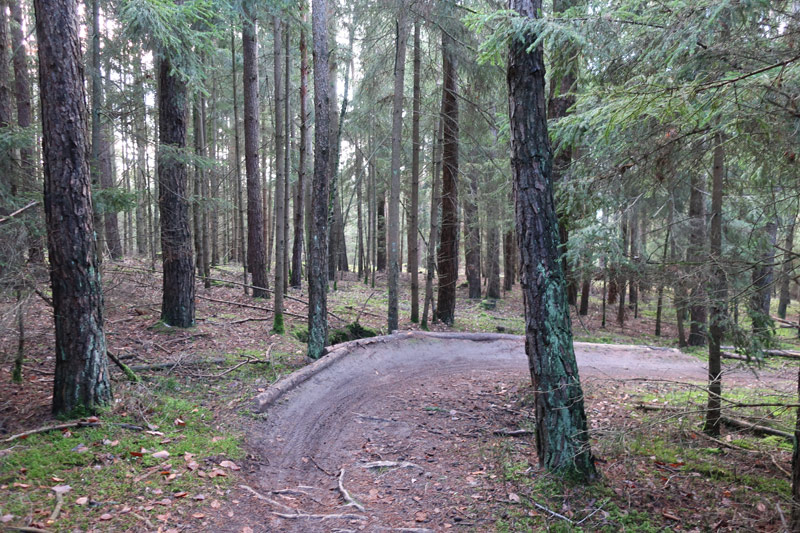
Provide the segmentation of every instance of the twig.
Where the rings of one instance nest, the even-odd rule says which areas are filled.
[[[362,467],[368,469],[391,468],[411,468],[415,467],[420,468],[417,464],[409,462],[382,461],[381,461],[375,461],[362,464]]]
[[[263,361],[256,359],[248,357],[247,359],[233,366],[218,374],[198,374],[191,376],[197,378],[217,379],[222,377],[247,364],[270,364],[270,361]]]
[[[308,456],[310,460],[314,465],[317,468],[324,473],[332,477],[336,476],[335,475],[321,467],[316,461],[313,456]]]
[[[285,514],[276,512],[272,512],[272,514],[281,518],[290,519],[326,520],[331,519],[356,520],[367,520],[367,517],[362,515],[348,514],[300,514],[302,513],[294,514]]]
[[[51,533],[51,531],[49,530],[34,527],[22,526],[3,526],[9,531],[18,531],[24,533]]]
[[[343,481],[345,470],[341,468],[338,480],[338,488],[346,503],[345,507],[351,506],[357,509],[362,512],[366,512],[364,506],[357,502],[350,494],[343,485]]]
[[[576,524],[569,518],[565,516],[555,512],[545,506],[538,503],[534,501],[531,502],[539,509],[549,513],[551,516],[562,519],[572,525]]]
[[[216,358],[212,359],[199,361],[190,361],[182,364],[181,361],[174,361],[170,362],[145,365],[139,365],[130,367],[132,371],[140,372],[142,371],[168,369],[173,368],[179,364],[190,366],[197,365],[207,365],[224,363],[227,361],[223,358]]]
[[[135,517],[144,522],[147,526],[149,528],[152,530],[156,529],[150,521],[145,517],[135,512],[131,511],[131,515]]]
[[[498,430],[494,430],[493,434],[499,436],[527,436],[535,434],[530,430],[519,429],[515,430],[502,429]]]
[[[768,454],[772,462],[776,468],[777,468],[788,477],[791,478],[792,474],[777,463],[777,462],[772,454]]]
[[[97,427],[103,424],[100,422],[76,421],[62,424],[47,426],[13,435],[1,441],[0,442],[5,443],[11,442],[18,439],[23,439],[29,436],[59,430],[84,427]],[[142,427],[130,425],[131,424],[109,424],[112,425],[116,425],[125,429],[129,429],[143,431]]]
[[[354,322],[358,323],[360,318],[366,307],[366,306],[375,293],[377,291],[372,291],[372,292],[369,296],[365,301],[358,313]]]
[[[602,509],[604,505],[601,505],[601,506],[595,509],[588,515],[583,518],[574,525],[579,526],[582,524]]]
[[[792,434],[769,427],[754,424],[741,420],[722,415],[720,418],[721,421],[733,427],[758,433],[782,437],[789,440],[794,438]],[[641,404],[637,404],[636,408],[644,410],[657,411],[681,411],[681,409],[675,407]],[[694,412],[697,413],[706,413],[705,409]]]
[[[246,485],[239,485],[239,487],[249,492],[254,496],[259,499],[275,506],[291,512],[297,513],[297,510],[294,509],[273,499],[267,497],[259,493],[250,487]]]
[[[64,502],[62,493],[59,491],[55,491],[56,499],[56,504],[54,509],[49,518],[51,522],[55,521],[59,517]]]
[[[267,317],[247,317],[247,318],[236,320],[230,323],[233,324],[238,324],[245,323],[251,321],[267,321],[271,319]]]

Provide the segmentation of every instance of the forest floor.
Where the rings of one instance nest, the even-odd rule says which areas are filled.
[[[143,383],[131,383],[113,366],[115,405],[80,427],[66,428],[3,442],[15,433],[61,423],[49,415],[53,368],[52,314],[45,300],[35,295],[24,302],[25,351],[24,384],[10,383],[17,342],[12,300],[2,302],[0,386],[0,527],[34,527],[51,531],[91,530],[102,531],[539,531],[782,530],[789,515],[791,441],[726,426],[720,439],[709,439],[700,431],[705,373],[702,353],[682,354],[674,350],[675,326],[666,322],[663,337],[653,337],[654,294],[643,294],[639,317],[617,327],[611,308],[606,328],[601,328],[600,305],[593,299],[589,317],[573,317],[578,352],[600,481],[587,486],[569,484],[547,476],[537,468],[528,393],[529,379],[522,345],[519,340],[475,341],[413,338],[354,353],[296,390],[263,416],[253,413],[253,398],[276,380],[309,363],[304,351],[305,293],[290,290],[286,335],[270,335],[271,312],[245,306],[270,307],[272,302],[245,297],[235,269],[217,269],[211,289],[198,288],[197,327],[179,331],[159,323],[160,276],[142,263],[129,261],[104,265],[107,337],[110,350],[138,371]],[[796,364],[772,359],[759,369],[725,363],[726,414],[791,433],[795,411],[777,405],[796,402]],[[355,322],[384,334],[386,298],[381,279],[374,290],[347,274],[330,294],[331,328],[340,328]],[[455,326],[438,330],[522,334],[524,322],[518,287],[493,306],[468,299],[460,287]],[[409,304],[401,303],[401,331],[419,329],[408,321]],[[343,490],[366,511],[347,505]],[[363,466],[370,461],[389,461],[370,469]],[[794,346],[790,330],[781,341]],[[639,346],[603,346],[599,343],[619,343]]]

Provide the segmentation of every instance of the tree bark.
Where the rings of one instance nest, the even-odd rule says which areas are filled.
[[[441,112],[443,122],[442,153],[442,192],[440,197],[442,213],[441,240],[438,257],[438,267],[439,279],[436,318],[447,325],[452,325],[455,317],[456,289],[458,274],[457,263],[458,257],[458,192],[457,188],[459,157],[459,134],[456,59],[452,49],[453,45],[452,38],[444,31],[442,35],[443,85]]]
[[[796,212],[791,215],[786,230],[783,247],[784,251],[780,282],[778,313],[779,318],[786,319],[787,309],[790,303],[790,286],[794,264],[792,253],[797,214]]]
[[[430,214],[430,225],[426,263],[426,281],[424,306],[421,326],[423,330],[428,328],[428,315],[429,307],[434,307],[433,290],[433,280],[435,273],[437,243],[439,239],[439,221],[438,217],[440,204],[439,189],[439,178],[441,170],[441,151],[443,131],[443,121],[440,115],[434,138],[433,149],[431,159],[433,163],[431,167],[432,176],[431,181]],[[431,314],[435,316],[435,311]]]
[[[143,256],[147,254],[148,237],[147,232],[147,205],[149,201],[146,190],[147,186],[147,136],[146,113],[147,105],[144,87],[144,77],[142,71],[142,64],[140,55],[134,53],[134,81],[136,93],[136,103],[142,107],[134,111],[133,122],[137,156],[136,163],[136,175],[135,184],[137,197],[135,214],[136,236],[136,246],[137,254]]]
[[[468,295],[470,299],[481,299],[481,252],[480,223],[478,209],[478,179],[477,172],[471,172],[469,179],[469,188],[464,197],[464,206],[463,210],[465,230],[464,238],[465,258],[465,268],[468,287]]]
[[[408,255],[408,271],[410,273],[411,305],[410,321],[414,323],[419,322],[419,257],[418,240],[420,158],[421,142],[420,137],[421,93],[421,29],[418,19],[414,26],[413,84],[412,125],[412,156],[410,192],[410,201],[411,207],[408,212],[407,233]]]
[[[307,56],[306,33],[305,28],[300,28],[300,53],[300,100],[299,104],[300,112],[300,118],[298,175],[294,205],[294,234],[292,256],[292,265],[290,286],[300,288],[302,284],[302,262],[305,222],[304,223],[306,179],[309,153],[308,147],[309,133],[309,115],[307,110],[308,100],[308,86],[307,82],[309,66]],[[304,0],[300,6],[303,20],[306,21],[306,6]]]
[[[236,260],[242,263],[244,294],[248,295],[248,260],[246,250],[244,231],[244,203],[242,193],[241,159],[240,154],[239,119],[236,71],[235,34],[232,30],[231,35],[232,86],[233,92],[233,129],[234,133],[233,140],[233,158],[236,200],[236,213],[234,237],[234,245]]]
[[[715,144],[713,157],[710,237],[710,252],[709,257],[712,269],[709,287],[710,314],[709,327],[708,377],[709,381],[707,410],[704,431],[712,436],[718,436],[720,432],[722,378],[721,359],[721,346],[723,338],[726,306],[726,298],[725,273],[722,267],[722,219],[724,164],[724,150],[721,133],[715,135]]]
[[[750,303],[751,311],[752,329],[754,338],[759,339],[766,345],[768,338],[773,327],[773,322],[770,316],[770,310],[774,276],[775,247],[777,238],[777,220],[773,219],[765,225],[762,231],[765,242],[761,245],[762,252],[759,261],[753,268],[752,277],[753,292]]]
[[[406,49],[408,34],[406,6],[401,2],[398,8],[396,27],[396,51],[394,67],[394,89],[392,119],[391,178],[390,185],[390,194],[388,210],[388,310],[387,315],[388,331],[392,332],[398,328],[398,283],[400,268],[399,244],[400,236],[399,230],[400,192],[401,183],[400,174],[402,151],[402,123]]]
[[[552,179],[552,156],[547,130],[544,84],[545,71],[541,44],[529,50],[537,36],[525,33],[522,38],[515,37],[510,44],[507,74],[511,141],[511,163],[514,187],[518,241],[522,259],[521,281],[525,298],[526,332],[526,349],[535,393],[536,445],[540,465],[549,470],[589,480],[597,476],[590,447],[582,392],[573,346],[565,278],[560,259],[559,247],[560,243]],[[524,17],[533,19],[539,16],[542,0],[509,0],[510,7]]]
[[[706,333],[707,311],[705,303],[706,292],[704,286],[704,277],[702,265],[708,255],[704,252],[706,240],[705,206],[704,199],[705,179],[698,171],[691,173],[689,215],[690,223],[689,246],[687,250],[687,258],[692,270],[690,294],[690,331],[688,339],[688,346],[702,346],[706,344]]]
[[[327,339],[327,291],[328,287],[327,242],[329,186],[330,130],[330,112],[328,66],[328,38],[326,8],[326,0],[312,0],[312,23],[314,80],[315,126],[314,177],[311,207],[313,220],[310,251],[309,288],[309,331],[308,354],[312,359],[319,359],[323,354]]]
[[[53,409],[54,414],[81,415],[109,403],[112,398],[106,354],[106,343],[103,328],[103,299],[92,213],[87,114],[79,31],[78,6],[75,0],[36,0],[34,4],[39,61],[39,79],[42,125],[44,174],[44,197],[54,312],[56,365],[54,382]]]
[[[186,83],[174,70],[170,57],[162,56],[160,60],[158,82],[159,126],[158,168],[163,274],[163,290],[161,319],[170,326],[192,327],[195,320],[195,281],[187,195],[187,167],[182,154],[186,147],[186,121],[187,89]]]
[[[514,286],[516,258],[514,232],[513,230],[507,230],[504,234],[503,240],[504,260],[504,270],[503,291],[511,291]]]
[[[263,233],[263,218],[259,163],[260,134],[259,123],[259,94],[257,24],[251,3],[245,1],[242,22],[243,69],[244,123],[245,161],[247,200],[247,243],[248,266],[252,276],[253,298],[268,298],[268,281],[266,265],[266,252]],[[280,309],[276,306],[276,316]]]
[[[283,22],[275,15],[273,21],[274,53],[274,67],[273,74],[275,106],[275,211],[276,228],[275,247],[276,260],[275,267],[275,280],[273,333],[284,333],[283,314],[283,302],[284,272],[286,245],[284,238],[285,210],[285,171],[286,173],[284,154],[285,147],[284,130],[284,97],[283,71],[284,55],[282,38],[283,34]]]

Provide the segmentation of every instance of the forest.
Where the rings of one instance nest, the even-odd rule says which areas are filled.
[[[800,249],[795,240],[800,202],[798,130],[800,123],[800,3],[791,0],[357,0],[0,0],[0,529],[12,531],[789,531],[800,532]]]

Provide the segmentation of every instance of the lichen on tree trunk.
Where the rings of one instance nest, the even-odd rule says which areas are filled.
[[[544,86],[545,71],[541,44],[529,50],[537,37],[530,33],[511,41],[507,74],[509,97],[512,169],[516,211],[516,226],[522,263],[521,280],[525,302],[526,328],[525,346],[535,393],[536,441],[539,463],[548,470],[585,479],[593,479],[597,476],[590,447],[583,398],[574,351],[566,294],[566,284],[559,253],[559,235],[552,184],[552,154],[547,132]],[[541,0],[510,0],[510,7],[523,17],[536,18],[541,10]]]

